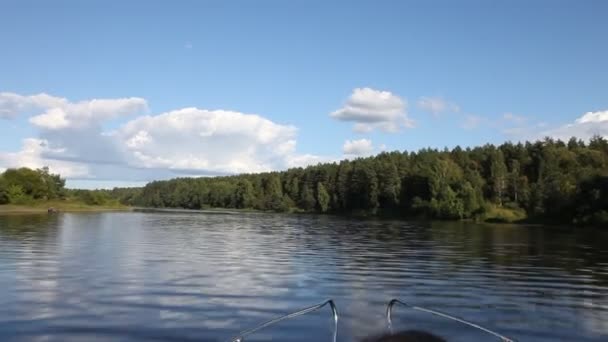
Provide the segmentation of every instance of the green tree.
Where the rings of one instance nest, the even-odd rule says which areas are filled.
[[[303,209],[307,211],[313,211],[316,205],[316,202],[313,191],[309,188],[307,184],[304,184],[303,188],[302,186],[302,191],[300,195],[300,205]]]
[[[480,210],[483,206],[483,196],[481,193],[480,189],[475,189],[467,180],[461,188],[458,195],[462,202],[462,217],[471,217]]]
[[[246,179],[242,179],[238,181],[235,192],[235,204],[236,208],[252,208],[255,202],[255,198],[253,186],[251,182]]]
[[[300,191],[299,186],[299,179],[298,177],[294,175],[294,176],[290,177],[286,183],[286,194],[294,201],[299,199],[299,195]]]
[[[47,188],[42,178],[38,172],[27,168],[22,168],[18,169],[9,169],[4,172],[4,178],[9,185],[19,186],[24,195],[37,199],[46,197],[47,193]]]
[[[57,174],[51,174],[48,167],[44,167],[35,171],[40,175],[40,177],[45,187],[45,193],[44,198],[51,199],[64,196],[65,179],[63,179]]]
[[[492,194],[495,201],[498,205],[502,206],[506,188],[507,170],[505,163],[504,156],[501,150],[499,149],[492,153],[491,156],[490,167],[491,177],[490,181],[492,186]]]
[[[352,166],[350,162],[345,160],[346,161],[341,161],[338,167],[338,171],[336,188],[339,207],[342,210],[347,210],[350,205],[349,201],[350,191],[352,172]]]
[[[595,225],[599,227],[608,227],[608,176],[598,175],[584,181],[580,184],[576,194],[573,203],[576,203],[574,218],[573,222],[581,224]]]
[[[517,203],[519,199],[520,177],[520,164],[518,160],[512,158],[511,163],[511,170],[509,176],[509,185],[510,191],[512,196],[511,197],[514,202]]]
[[[265,190],[264,188],[265,198],[264,207],[269,210],[284,211],[283,193],[280,178],[278,174],[272,173],[267,177],[265,184]]]
[[[103,205],[107,204],[110,200],[110,199],[109,195],[108,195],[102,191],[89,191],[85,190],[80,192],[78,196],[85,204],[90,205]]]
[[[330,201],[330,196],[321,182],[317,182],[317,201],[319,208],[320,212],[325,212],[328,210]]]
[[[17,204],[25,204],[25,203],[30,201],[31,197],[28,196],[24,191],[21,185],[16,184],[12,184],[8,186],[7,191],[8,198],[10,203]]]
[[[10,202],[10,198],[8,189],[8,185],[4,179],[4,178],[0,176],[0,205],[9,203]]]
[[[349,200],[352,209],[368,211],[374,213],[375,213],[379,205],[378,200],[378,180],[375,170],[371,167],[367,161],[359,161],[354,164],[351,178]]]
[[[383,208],[395,208],[399,202],[399,194],[401,186],[401,183],[397,168],[394,163],[387,161],[381,161],[379,164],[379,168],[377,173],[378,177],[379,189],[378,196],[379,206]]]
[[[461,199],[457,197],[457,194],[452,190],[450,186],[446,186],[446,187],[439,189],[437,196],[431,200],[431,209],[435,217],[443,219],[462,219],[464,216],[464,205]]]

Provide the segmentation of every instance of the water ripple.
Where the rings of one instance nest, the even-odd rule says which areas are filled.
[[[546,228],[464,223],[420,223],[347,219],[322,216],[297,216],[251,213],[121,213],[44,215],[28,217],[0,217],[0,340],[78,341],[83,340],[110,341],[178,340],[221,341],[260,322],[331,297],[335,300],[341,313],[339,340],[350,341],[383,331],[386,324],[383,314],[387,301],[394,297],[468,318],[520,340],[533,341],[575,340],[580,341],[605,341],[608,337],[608,235],[600,232],[558,231]],[[268,329],[256,336],[254,340],[329,341],[331,328],[328,312],[316,312]],[[429,329],[454,341],[480,340],[482,336],[462,326],[402,309],[394,317],[397,327]]]

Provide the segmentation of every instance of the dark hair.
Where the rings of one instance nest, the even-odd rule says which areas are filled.
[[[361,342],[448,342],[442,338],[427,332],[414,330],[409,330],[393,334],[388,334],[370,338],[365,339]]]

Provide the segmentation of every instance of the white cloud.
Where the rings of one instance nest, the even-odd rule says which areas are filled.
[[[0,92],[0,118],[10,119],[23,112],[38,108],[50,108],[62,105],[67,102],[65,99],[54,97],[43,93],[30,96],[23,96],[15,93],[5,92]]]
[[[417,103],[418,107],[423,110],[432,113],[435,117],[444,112],[459,112],[460,110],[459,106],[440,97],[420,97]]]
[[[587,112],[577,119],[572,123],[564,125],[558,128],[541,132],[541,138],[547,136],[563,140],[567,140],[572,137],[586,140],[596,135],[608,137],[608,110],[605,111]]]
[[[18,98],[14,98],[19,95],[9,93],[0,93],[0,118],[5,119],[10,119],[16,116],[19,112],[23,110],[21,106],[22,106]]]
[[[186,108],[153,116],[141,116],[129,122],[112,134],[117,140],[124,142],[125,154],[130,155],[129,162],[138,167],[204,171],[223,173],[258,172],[272,170],[286,166],[286,156],[292,156],[295,151],[297,129],[292,126],[278,124],[257,115],[218,110],[212,111],[195,108]]]
[[[2,93],[0,107],[12,116],[20,114],[32,115],[29,122],[38,129],[38,138],[26,139],[22,150],[18,152],[0,152],[0,168],[24,166],[35,167],[49,166],[51,170],[72,179],[90,179],[98,182],[115,180],[132,182],[173,177],[177,175],[214,175],[275,170],[298,166],[305,166],[332,159],[308,154],[302,155],[296,153],[296,140],[297,130],[294,126],[278,124],[256,114],[246,114],[232,111],[185,108],[155,115],[138,116],[109,132],[103,130],[104,123],[116,117],[138,114],[147,109],[146,100],[137,98],[91,100],[73,103],[65,99],[46,95],[25,96],[9,93]]]
[[[7,92],[1,92],[0,97],[0,118],[11,118],[21,113],[43,110],[41,114],[31,117],[30,122],[40,128],[51,130],[87,127],[120,116],[140,113],[146,110],[147,105],[144,99],[134,97],[118,99],[94,99],[73,103],[64,98],[52,96],[44,93],[28,96]]]
[[[64,102],[53,106],[49,106],[45,112],[29,119],[31,123],[41,128],[45,129],[54,130],[68,128],[84,128],[121,116],[130,115],[140,113],[146,110],[147,104],[144,99],[131,97],[133,98],[111,99],[95,99],[76,103]]]
[[[348,156],[366,156],[372,154],[374,148],[371,140],[367,139],[361,139],[357,140],[346,140],[343,146],[343,153]]]
[[[105,99],[94,99],[77,102],[71,102],[64,98],[52,96],[44,93],[30,96],[25,96],[13,93],[0,93],[0,111],[14,116],[18,114],[30,114],[29,122],[39,129],[39,137],[46,142],[48,148],[40,150],[40,158],[51,160],[57,160],[94,163],[123,163],[124,159],[120,154],[120,149],[117,142],[106,136],[102,130],[102,123],[117,117],[141,113],[147,109],[146,100],[139,98]]]
[[[406,108],[406,101],[398,96],[386,91],[381,91],[368,88],[356,88],[351,95],[343,107],[331,113],[331,117],[341,121],[355,122],[354,131],[364,133],[378,129],[387,132],[397,132],[403,127],[413,127],[413,121],[408,118]]]
[[[608,122],[608,110],[604,111],[596,112],[588,112],[578,119],[576,121],[577,124],[594,123],[603,123]]]
[[[0,165],[3,169],[10,168],[28,167],[34,169],[40,168],[47,166],[54,172],[62,175],[62,177],[89,177],[89,168],[85,165],[81,163],[58,160],[48,160],[43,157],[44,154],[50,152],[63,152],[60,150],[54,150],[49,147],[48,141],[39,139],[28,138],[23,140],[22,145],[22,150],[14,153],[0,153]]]

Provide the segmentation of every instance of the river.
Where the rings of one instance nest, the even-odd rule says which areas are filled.
[[[391,297],[443,311],[474,321],[520,341],[608,341],[608,234],[599,231],[501,225],[483,225],[464,222],[415,222],[364,220],[325,216],[248,213],[159,213],[127,212],[17,216],[0,216],[0,341],[224,341],[241,331],[273,317],[333,298],[340,314],[338,341],[354,341],[386,330],[385,308]],[[331,311],[325,308],[264,329],[249,340],[331,341]],[[432,331],[452,341],[494,340],[472,329],[451,321],[396,306],[394,326],[398,329],[420,328]]]

